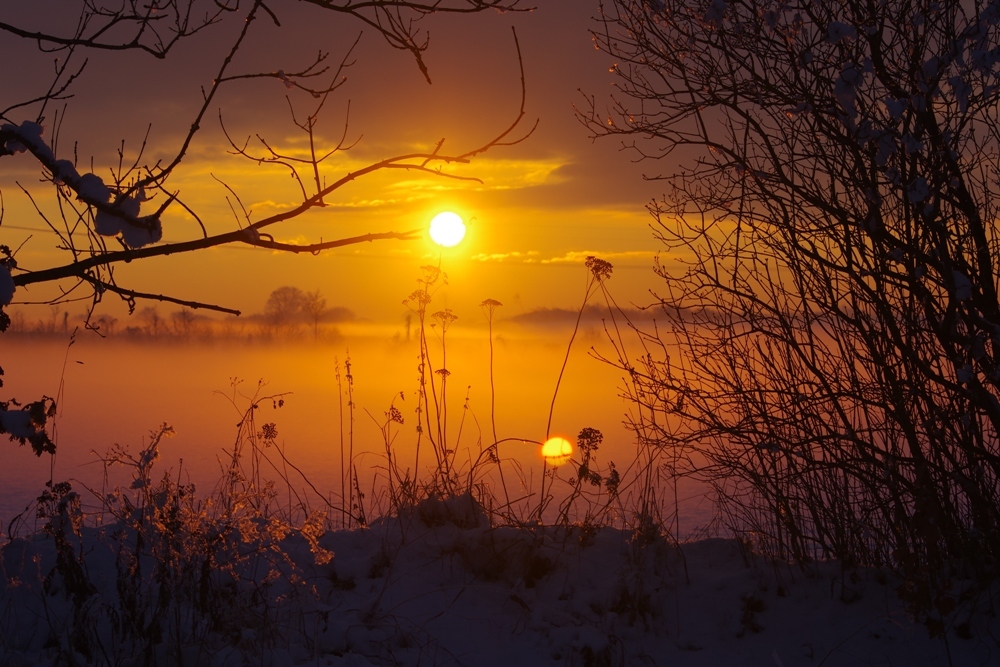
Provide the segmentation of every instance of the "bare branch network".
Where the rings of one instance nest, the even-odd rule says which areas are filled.
[[[57,240],[65,262],[45,267],[21,265],[16,250],[0,244],[0,332],[10,323],[4,309],[25,286],[56,282],[61,294],[49,303],[83,301],[95,306],[107,294],[118,294],[133,311],[138,299],[149,299],[238,315],[238,310],[173,295],[138,291],[119,284],[114,269],[122,263],[233,244],[293,253],[313,253],[371,241],[416,239],[420,230],[381,231],[297,244],[276,239],[273,231],[326,204],[347,185],[376,173],[407,173],[442,179],[480,181],[453,170],[489,150],[522,142],[535,128],[525,128],[525,76],[516,33],[512,36],[520,72],[520,102],[511,122],[480,144],[459,150],[447,150],[445,138],[436,141],[430,150],[404,152],[331,177],[335,157],[355,144],[347,140],[347,122],[338,142],[322,146],[316,127],[330,97],[345,83],[357,39],[336,62],[323,49],[304,67],[238,71],[237,55],[248,48],[253,33],[269,23],[271,28],[282,28],[282,17],[292,11],[309,11],[334,24],[349,20],[382,36],[391,47],[411,53],[422,76],[431,81],[423,58],[430,42],[420,20],[433,14],[526,11],[521,0],[307,0],[306,6],[282,0],[128,0],[124,3],[79,0],[75,21],[65,21],[67,14],[43,20],[26,9],[0,10],[0,38],[57,56],[56,65],[43,93],[11,103],[0,111],[0,160],[29,160],[40,167],[43,180],[50,183],[59,211],[57,219],[45,214],[32,192],[18,185]],[[60,107],[70,100],[92,52],[109,52],[169,59],[179,42],[208,31],[231,40],[224,49],[185,132],[171,153],[149,158],[148,134],[134,160],[126,160],[123,148],[118,150],[119,164],[104,175],[82,166],[73,141],[60,136],[65,110]],[[299,202],[271,215],[255,218],[244,206],[236,189],[223,182],[236,222],[233,230],[209,233],[204,215],[185,202],[184,193],[171,187],[170,180],[195,145],[209,113],[215,113],[220,90],[234,83],[264,79],[284,83],[293,124],[308,138],[309,153],[305,157],[282,152],[258,132],[256,148],[233,139],[223,121],[222,108],[216,111],[232,154],[289,172],[298,184]],[[20,409],[11,401],[0,403],[0,431],[23,443],[30,440],[37,453],[52,448],[43,431],[50,404],[43,402]],[[178,209],[197,220],[201,236],[163,244],[163,215]],[[304,96],[310,106],[304,114],[290,95]],[[70,156],[59,147],[74,145]],[[231,24],[235,29],[227,33],[221,26]],[[0,231],[4,210],[0,204]]]
[[[630,396],[641,409],[633,425],[643,441],[701,463],[688,471],[714,483],[729,526],[756,548],[801,563],[829,557],[850,565],[891,565],[907,577],[907,596],[916,611],[938,624],[945,613],[930,602],[947,593],[952,575],[995,578],[1000,554],[1000,333],[1000,2],[939,1],[613,0],[594,36],[600,48],[616,59],[617,93],[609,106],[586,100],[579,117],[597,135],[618,137],[651,164],[684,164],[650,176],[664,179],[668,194],[649,207],[671,263],[658,267],[664,283],[659,302],[669,326],[641,334],[642,354],[620,362],[631,374]]]
[[[407,153],[374,162],[326,183],[319,170],[332,156],[351,147],[346,141],[346,125],[340,143],[321,151],[314,130],[328,97],[345,82],[353,45],[335,68],[327,64],[329,54],[321,52],[310,65],[295,72],[281,70],[235,74],[232,64],[256,21],[262,17],[280,25],[277,14],[266,2],[256,1],[243,10],[244,25],[222,62],[176,154],[148,166],[141,164],[142,151],[133,164],[114,173],[112,183],[93,173],[81,173],[73,161],[58,158],[53,149],[58,137],[45,138],[42,122],[47,103],[65,96],[78,72],[67,65],[78,51],[87,49],[140,50],[164,58],[177,40],[208,28],[240,10],[241,4],[206,3],[215,9],[194,20],[195,3],[161,2],[141,5],[134,3],[114,12],[86,3],[75,33],[70,37],[26,31],[0,22],[0,31],[36,40],[41,48],[56,48],[65,54],[47,98],[33,103],[42,107],[34,119],[0,125],[0,156],[26,155],[35,159],[54,186],[66,215],[60,224],[45,220],[72,260],[61,266],[33,270],[18,266],[11,255],[6,258],[15,287],[71,278],[98,290],[118,292],[132,303],[136,297],[150,297],[116,286],[111,267],[118,263],[235,243],[294,253],[311,253],[375,240],[416,238],[417,230],[379,232],[300,245],[277,241],[270,233],[272,226],[296,219],[311,209],[324,206],[327,198],[345,186],[376,171],[401,171],[448,179],[479,180],[447,171],[449,166],[469,163],[473,157],[493,148],[521,142],[531,131],[513,137],[526,115],[523,64],[520,108],[511,124],[486,142],[467,150],[449,153],[442,138],[431,151]],[[310,113],[300,120],[290,99],[293,122],[309,137],[310,155],[305,158],[281,154],[258,134],[264,153],[255,155],[229,138],[234,153],[262,164],[273,164],[288,169],[301,188],[301,203],[287,210],[256,220],[240,205],[241,228],[209,236],[199,214],[184,203],[179,192],[168,189],[168,179],[188,153],[221,87],[232,81],[273,77],[317,101]],[[488,9],[515,10],[519,1],[475,1],[440,3],[386,1],[358,3],[312,2],[316,7],[360,19],[380,32],[392,45],[412,51],[419,62],[427,43],[416,26],[419,18],[430,13],[470,13]],[[184,207],[201,224],[202,238],[160,245],[162,234],[161,216],[171,207]],[[158,194],[161,202],[151,213],[140,214]],[[131,30],[131,38],[112,40],[125,26]],[[9,121],[17,105],[4,110],[2,120]],[[226,312],[235,311],[206,304],[196,305]],[[155,295],[164,300],[180,302],[171,297]],[[229,188],[237,204],[240,200],[236,192]]]

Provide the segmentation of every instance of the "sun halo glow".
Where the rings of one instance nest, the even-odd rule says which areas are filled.
[[[446,247],[453,247],[462,241],[466,233],[466,227],[461,217],[455,213],[448,211],[437,214],[431,221],[429,232],[432,240],[439,245]]]

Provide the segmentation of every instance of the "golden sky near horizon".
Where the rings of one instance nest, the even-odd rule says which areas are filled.
[[[525,130],[538,118],[537,132],[517,146],[498,147],[451,171],[483,182],[458,181],[405,172],[381,172],[356,181],[333,194],[326,207],[270,229],[276,240],[303,243],[368,233],[426,228],[436,212],[455,211],[469,223],[465,241],[445,251],[426,238],[414,242],[380,241],[304,257],[235,245],[140,261],[116,269],[121,286],[258,312],[271,290],[286,284],[323,292],[330,305],[346,306],[365,319],[392,319],[404,312],[400,303],[415,287],[420,265],[440,262],[450,278],[443,305],[478,315],[478,302],[490,297],[508,304],[507,315],[545,307],[577,307],[584,288],[584,257],[594,253],[616,265],[611,286],[622,302],[648,303],[660,282],[651,269],[658,247],[644,205],[667,188],[641,176],[671,171],[673,165],[636,162],[615,140],[592,141],[572,108],[593,94],[601,107],[611,99],[610,58],[594,50],[588,30],[596,28],[597,0],[540,0],[534,12],[431,18],[424,23],[432,38],[426,58],[434,84],[427,84],[409,55],[393,50],[369,30],[353,53],[346,84],[329,99],[318,129],[318,139],[334,146],[343,133],[353,147],[330,158],[322,174],[330,181],[381,158],[430,148],[441,139],[456,153],[472,148],[503,129],[518,114],[520,83],[511,26],[516,28],[522,51],[527,90]],[[172,156],[201,99],[201,87],[210,82],[236,25],[223,25],[189,40],[163,62],[138,54],[93,53],[67,104],[56,157],[71,157],[74,143],[81,174],[92,160],[99,175],[116,163],[120,144],[133,157],[150,126],[145,162]],[[220,128],[219,111],[231,136],[239,141],[259,135],[286,153],[305,156],[306,138],[290,121],[285,87],[275,79],[263,79],[229,85],[209,112],[190,152],[168,183],[215,233],[234,229],[233,192],[255,219],[289,209],[302,199],[286,169],[230,155]],[[297,69],[323,49],[339,62],[363,27],[299,5],[273,7],[284,25],[279,29],[261,20],[236,62],[238,71]],[[0,159],[0,186],[5,210],[0,242],[18,250],[20,267],[38,269],[68,262],[19,185],[28,189],[49,219],[58,219],[56,204],[33,159],[21,155]],[[0,58],[20,64],[0,72],[0,87],[8,101],[34,96],[48,84],[53,56],[5,35],[0,46]],[[201,233],[192,217],[175,205],[164,216],[164,242],[197,238]],[[0,20],[31,22],[53,2],[46,0],[29,9],[0,7]],[[14,301],[43,301],[52,295],[52,286],[19,289]],[[291,100],[301,113],[311,105],[304,95]],[[102,307],[121,312],[115,296]],[[28,117],[15,110],[6,119],[16,122]]]

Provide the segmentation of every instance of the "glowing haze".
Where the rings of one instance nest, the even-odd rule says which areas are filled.
[[[294,223],[274,228],[275,240],[301,243],[373,232],[425,229],[436,212],[447,211],[475,224],[475,232],[450,249],[424,234],[418,241],[384,241],[338,249],[309,257],[234,246],[119,265],[116,280],[129,288],[221,304],[251,312],[260,311],[270,291],[285,284],[323,292],[331,302],[367,318],[396,321],[404,316],[399,300],[412,290],[420,266],[439,259],[449,276],[450,306],[471,316],[480,300],[494,298],[508,305],[506,315],[547,307],[575,307],[585,277],[582,260],[593,253],[615,263],[615,288],[624,301],[647,302],[655,244],[643,205],[662,188],[641,179],[643,169],[611,142],[592,142],[574,116],[574,105],[586,102],[580,90],[595,96],[599,107],[610,101],[609,58],[593,49],[588,29],[596,29],[597,0],[547,0],[531,13],[434,16],[423,24],[432,37],[426,59],[434,84],[428,85],[407,53],[391,49],[376,35],[364,35],[352,54],[345,85],[326,103],[316,137],[324,146],[349,145],[325,162],[319,177],[329,182],[375,160],[409,151],[432,150],[439,141],[457,153],[497,134],[518,114],[521,84],[511,28],[516,27],[525,69],[527,128],[538,118],[536,132],[519,145],[498,147],[452,170],[461,180],[398,170],[361,178]],[[142,160],[150,163],[176,150],[222,55],[222,42],[209,34],[184,41],[167,60],[94,52],[60,121],[60,154],[75,144],[79,162],[102,174],[118,163],[118,149],[124,139],[126,160],[135,159],[149,127]],[[307,156],[308,138],[292,124],[284,85],[272,79],[230,85],[207,115],[193,147],[169,183],[200,216],[210,234],[239,227],[242,207],[252,219],[289,209],[302,196],[286,169],[234,155],[218,119],[234,142],[261,151],[257,136],[289,155]],[[300,3],[282,6],[281,30],[261,22],[240,55],[242,71],[284,64],[289,70],[315,56],[316,45],[343,59],[357,35],[358,25],[332,26]],[[17,249],[19,266],[34,270],[69,260],[54,250],[55,240],[15,181],[27,186],[50,219],[59,219],[52,198],[38,178],[38,165],[21,156],[0,161],[5,211],[0,242]],[[19,51],[18,73],[3,84],[10,100],[34,97],[51,71],[51,54]],[[164,215],[164,242],[199,238],[199,222],[177,205]],[[4,3],[0,20],[13,21],[60,5],[46,0],[36,3]],[[15,301],[45,301],[56,288],[36,286],[19,292]],[[100,307],[120,315],[125,311],[115,298],[106,298]]]
[[[354,314],[332,345],[315,345],[317,326],[305,327],[299,346],[255,345],[260,320],[228,318],[217,330],[247,334],[200,347],[130,343],[128,331],[184,324],[175,306],[140,301],[135,316],[110,292],[97,304],[91,320],[119,333],[105,339],[82,331],[71,350],[54,337],[35,348],[29,336],[0,361],[7,371],[1,398],[59,398],[60,474],[81,478],[100,467],[85,468],[91,448],[101,453],[112,443],[134,443],[163,420],[177,428],[166,460],[185,459],[185,473],[208,483],[237,416],[225,403],[241,404],[229,378],[243,378],[249,394],[261,376],[294,396],[277,419],[290,454],[323,481],[343,479],[343,407],[336,400],[351,382],[360,467],[373,471],[385,449],[376,421],[393,399],[407,420],[393,449],[416,471],[431,458],[417,459],[414,351],[423,335],[406,299],[422,292],[417,280],[440,269],[425,332],[434,350],[432,381],[449,382],[450,422],[463,466],[466,449],[504,440],[498,456],[516,462],[530,479],[543,480],[542,467],[567,464],[560,473],[572,476],[573,443],[563,437],[538,447],[549,427],[570,438],[588,426],[607,435],[606,462],[628,458],[633,440],[623,425],[617,369],[594,361],[587,350],[606,341],[599,327],[582,328],[568,366],[560,370],[573,324],[557,317],[578,311],[589,275],[583,261],[593,254],[615,265],[609,285],[621,305],[650,303],[657,250],[645,205],[664,189],[641,175],[671,171],[671,165],[635,164],[635,154],[610,141],[593,142],[574,114],[592,100],[599,114],[611,103],[611,61],[592,47],[599,0],[542,0],[534,12],[432,17],[420,24],[431,40],[425,59],[434,83],[428,84],[410,56],[369,33],[357,41],[359,25],[335,22],[307,2],[272,2],[275,21],[257,20],[234,64],[234,72],[298,71],[321,51],[351,63],[342,86],[325,102],[312,138],[298,127],[316,102],[274,77],[237,80],[223,87],[167,186],[188,208],[171,204],[162,216],[164,244],[233,231],[301,205],[306,184],[348,182],[308,213],[268,229],[276,245],[313,243],[382,232],[410,233],[412,240],[375,241],[312,254],[292,254],[239,244],[118,264],[113,275],[120,287],[259,313],[278,287],[294,288],[300,297],[322,295],[328,309]],[[176,155],[240,26],[229,22],[181,42],[165,61],[135,53],[91,52],[70,98],[47,110],[45,136],[59,157],[107,179],[120,163],[153,165]],[[15,250],[19,267],[32,272],[71,261],[45,220],[61,229],[61,213],[36,161],[22,154],[0,159],[1,243]],[[448,177],[418,169],[393,169],[353,178],[362,168],[395,155],[437,153],[462,156],[504,131],[521,112],[521,71],[511,27],[516,28],[524,69],[524,131],[538,124],[528,138],[445,164]],[[33,99],[46,92],[55,56],[0,39],[0,57],[9,64],[3,93],[14,101]],[[47,463],[26,455],[0,479],[0,519],[36,492],[51,473]],[[45,320],[54,332],[70,318],[45,303],[74,286],[69,282],[18,287],[13,307],[28,323]],[[57,17],[73,28],[64,0],[0,3],[0,21],[31,28]],[[317,153],[332,152],[307,183],[291,178],[283,161],[262,159],[271,150],[308,165],[314,139]],[[38,111],[12,109],[2,122],[19,123]],[[550,412],[556,380],[565,371],[553,417]],[[457,316],[444,359],[444,328]],[[554,337],[519,324],[539,321]],[[166,196],[162,191],[142,207],[159,207]],[[84,311],[89,301],[59,307]]]

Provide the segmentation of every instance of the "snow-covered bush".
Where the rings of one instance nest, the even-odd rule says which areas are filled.
[[[93,489],[78,492],[68,483],[51,484],[37,501],[38,516],[46,520],[43,532],[11,542],[5,548],[3,595],[13,597],[22,610],[45,610],[30,629],[22,628],[7,639],[2,652],[30,652],[55,646],[58,662],[98,664],[211,664],[210,657],[226,647],[238,647],[240,655],[251,655],[269,646],[300,620],[298,615],[316,607],[315,570],[328,564],[333,555],[317,543],[325,528],[325,513],[315,512],[294,523],[289,514],[274,513],[273,494],[232,471],[214,493],[198,498],[194,486],[155,471],[162,439],[173,433],[166,424],[151,434],[148,445],[136,455],[116,446],[103,460],[106,467],[126,466],[132,483],[105,491]],[[241,452],[234,452],[233,470],[239,471]]]
[[[768,0],[714,2],[614,0],[595,39],[614,59],[620,93],[607,111],[594,106],[581,115],[597,135],[623,136],[646,158],[676,157],[682,166],[658,172],[670,189],[649,207],[666,252],[660,263],[662,326],[642,336],[643,354],[623,359],[637,407],[635,428],[649,446],[673,452],[715,484],[730,526],[756,548],[801,562],[834,557],[846,565],[890,565],[908,576],[907,594],[917,610],[935,617],[956,601],[946,592],[953,577],[968,574],[992,580],[1000,569],[1000,278],[1000,118],[1000,6],[995,2],[823,2]]]

